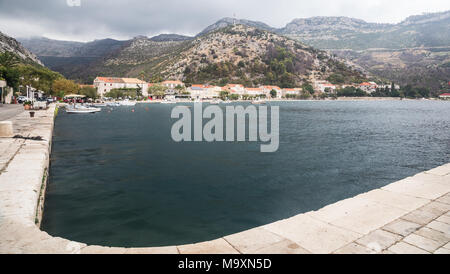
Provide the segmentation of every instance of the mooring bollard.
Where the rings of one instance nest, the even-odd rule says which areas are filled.
[[[13,135],[13,123],[10,121],[0,121],[0,137],[12,137]]]

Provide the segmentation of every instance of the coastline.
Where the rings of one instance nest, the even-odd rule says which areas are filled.
[[[123,248],[92,246],[52,236],[39,229],[45,197],[45,192],[51,147],[56,105],[52,104],[47,111],[36,111],[36,118],[30,119],[25,112],[13,118],[15,133],[25,136],[42,136],[45,141],[36,141],[6,138],[0,138],[0,143],[9,157],[0,170],[0,253],[68,253],[72,254],[85,253],[133,253],[160,254],[164,253],[183,254],[240,253],[449,253],[448,243],[450,236],[449,212],[450,208],[450,163],[396,182],[381,188],[327,206],[319,210],[297,215],[293,217],[207,242],[179,246],[139,248]],[[429,245],[423,246],[417,238],[426,238],[425,234],[431,230],[436,235],[445,235],[432,250],[427,250]],[[372,243],[379,245],[374,247]]]
[[[318,102],[339,101],[449,101],[447,100],[438,99],[434,98],[412,99],[408,98],[390,97],[339,97],[336,99],[332,99],[328,98],[324,99],[270,99],[265,102]],[[157,104],[162,102],[164,100],[147,100],[145,101],[139,101],[136,103],[149,104]],[[244,102],[251,103],[251,100],[234,100],[230,103],[235,103]],[[190,100],[180,100],[176,103],[195,103],[194,101]],[[209,103],[215,100],[205,100],[201,103]]]

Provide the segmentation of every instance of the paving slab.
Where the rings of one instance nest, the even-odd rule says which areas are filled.
[[[434,221],[426,225],[426,227],[442,232],[447,235],[450,235],[450,225],[448,225],[448,224],[436,221]]]
[[[382,251],[381,249],[379,250],[370,249],[366,247],[356,243],[351,243],[341,248],[334,252],[334,254],[376,254],[381,252]]]
[[[448,195],[445,195],[437,199],[436,201],[439,202],[447,204],[450,204],[450,194],[446,194]]]
[[[377,189],[367,193],[357,196],[363,198],[379,203],[393,207],[399,208],[407,211],[411,211],[419,208],[430,202],[430,199],[419,198],[407,195],[392,192],[381,189]]]
[[[126,248],[115,248],[99,246],[88,246],[86,247],[81,249],[81,254],[125,254],[127,250]]]
[[[437,250],[441,245],[440,243],[431,239],[415,234],[411,234],[409,235],[402,240],[405,241],[405,242],[425,250],[429,252],[433,252]]]
[[[442,232],[426,227],[423,227],[420,229],[413,233],[427,238],[433,240],[437,242],[442,246],[450,241],[450,235],[448,235]]]
[[[402,219],[408,221],[419,224],[424,225],[428,224],[428,223],[437,218],[438,214],[434,214],[428,211],[420,210],[416,210],[406,215],[402,216]]]
[[[290,240],[298,244],[303,248],[313,253],[330,253],[361,237],[361,234],[335,226],[313,218],[307,215],[301,215],[264,226],[264,228],[272,232]]]
[[[382,229],[387,231],[393,233],[400,235],[404,237],[414,232],[422,226],[422,225],[408,221],[400,219],[398,219],[383,227]]]
[[[184,245],[177,247],[180,254],[239,254],[239,252],[235,249],[227,242],[222,238],[215,240],[196,244]]]
[[[448,224],[450,225],[450,216],[444,215],[442,215],[442,216],[436,219],[436,221]]]
[[[407,211],[394,207],[388,206],[383,204],[375,203],[371,203],[365,206],[355,209],[351,211],[345,216],[332,221],[330,223],[343,228],[363,234],[367,234],[381,227],[406,214]]]
[[[444,214],[449,211],[450,211],[450,205],[448,204],[443,203],[436,201],[434,201],[430,203],[419,209],[430,213],[436,215],[434,216],[438,217]]]
[[[372,249],[376,249],[378,247],[382,250],[383,250],[391,246],[402,239],[402,236],[383,230],[379,229],[377,230],[372,232],[367,235],[364,236],[356,241],[359,244],[363,246],[368,247]]]
[[[437,250],[432,254],[450,254],[450,249],[441,248]]]
[[[177,249],[176,246],[171,246],[167,247],[163,247],[145,248],[127,248],[125,254],[179,254]]]
[[[404,242],[400,242],[390,247],[388,250],[396,254],[430,254],[430,253],[424,250],[409,244]]]
[[[262,228],[257,228],[224,237],[224,239],[236,249],[242,253],[246,253],[253,252],[260,249],[267,247],[286,240],[286,239],[267,230]]]
[[[289,240],[284,240],[282,241],[263,248],[259,249],[258,250],[249,252],[251,254],[309,254],[311,253],[297,244]]]
[[[393,192],[412,196],[422,198],[433,200],[438,198],[446,194],[450,191],[450,185],[440,184],[426,181],[425,178],[413,180],[413,179],[408,178],[403,180],[402,180],[384,187],[381,189]],[[431,177],[430,181],[434,181],[433,175],[427,175]]]
[[[450,164],[447,164],[440,166],[431,170],[425,172],[425,173],[430,174],[438,175],[443,176],[450,174]]]

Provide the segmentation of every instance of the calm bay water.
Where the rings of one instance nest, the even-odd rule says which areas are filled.
[[[125,247],[138,247],[183,244],[210,240],[306,212],[379,187],[449,162],[450,148],[450,102],[428,101],[363,101],[359,102],[287,102],[272,104],[280,106],[280,147],[277,153],[262,154],[258,143],[175,143],[170,139],[172,105],[142,104],[133,108],[123,107],[91,115],[69,115],[60,110],[55,125],[49,182],[46,199],[43,229],[52,235],[91,244]]]

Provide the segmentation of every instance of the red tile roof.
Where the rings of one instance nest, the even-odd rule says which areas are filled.
[[[123,79],[122,78],[112,77],[97,77],[96,80],[99,81],[107,83],[124,83]]]
[[[277,86],[265,85],[267,86],[263,86],[263,88],[269,89],[273,90],[271,89],[277,90],[281,90],[281,88]]]
[[[178,80],[166,80],[168,81],[163,81],[162,84],[172,84],[183,85],[183,82],[182,82]]]

